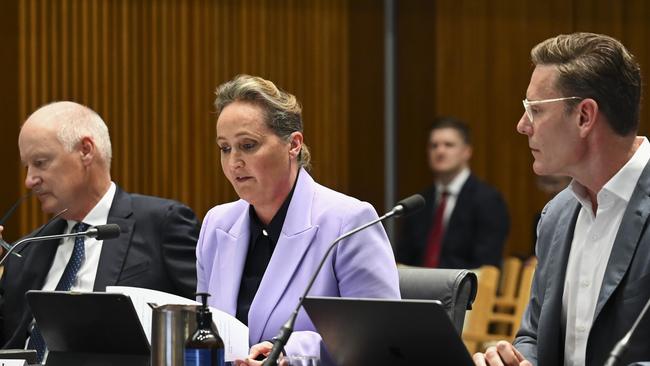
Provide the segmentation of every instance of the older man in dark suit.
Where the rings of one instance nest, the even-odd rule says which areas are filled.
[[[524,101],[525,112],[517,124],[517,131],[526,135],[534,158],[533,169],[539,175],[559,174],[573,177],[569,187],[552,199],[544,209],[538,227],[537,253],[539,261],[532,286],[530,301],[513,345],[504,341],[482,353],[474,355],[476,365],[600,366],[605,364],[614,345],[629,330],[650,296],[650,232],[650,144],[646,138],[637,136],[641,90],[640,69],[634,58],[619,41],[607,36],[590,33],[575,33],[551,38],[534,47],[531,54],[535,66]],[[646,317],[616,364],[625,365],[650,360],[650,318]]]
[[[110,177],[111,145],[107,127],[99,116],[87,107],[71,102],[58,102],[41,107],[28,118],[20,131],[19,144],[21,159],[27,170],[25,184],[39,199],[44,212],[53,214],[62,213],[60,217],[30,235],[47,235],[81,231],[91,226],[114,223],[121,227],[121,235],[116,239],[101,241],[90,238],[54,240],[27,244],[17,250],[21,257],[10,257],[6,263],[4,275],[0,283],[1,305],[1,327],[0,342],[6,348],[33,348],[39,350],[39,358],[44,355],[44,344],[37,327],[31,325],[33,317],[25,301],[25,294],[27,290],[102,291],[109,285],[137,286],[164,291],[191,298],[196,288],[195,248],[198,235],[198,222],[192,210],[180,203],[159,198],[127,193],[112,182]]]
[[[435,121],[430,128],[428,147],[429,163],[436,183],[422,193],[426,201],[426,205],[424,209],[404,219],[397,247],[396,255],[398,262],[410,265],[443,268],[475,268],[485,265],[501,266],[502,250],[509,231],[509,217],[506,204],[498,191],[480,180],[469,171],[469,162],[472,151],[470,143],[469,130],[465,123],[449,116]]]

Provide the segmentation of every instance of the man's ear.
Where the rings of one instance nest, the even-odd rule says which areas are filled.
[[[95,158],[97,152],[95,143],[91,137],[83,137],[79,143],[79,153],[80,151],[82,161],[85,166],[90,165]]]
[[[576,108],[578,108],[578,127],[580,131],[580,136],[583,137],[587,136],[594,127],[597,120],[599,109],[597,102],[590,98],[588,98],[581,101]]]
[[[472,156],[473,150],[471,145],[466,145],[465,154],[466,162],[468,162],[470,161]]]
[[[303,141],[303,135],[301,132],[297,131],[292,133],[291,134],[289,139],[290,145],[289,153],[291,158],[296,158],[298,155],[302,147]]]

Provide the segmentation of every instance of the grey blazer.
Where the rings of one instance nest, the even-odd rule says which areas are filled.
[[[650,233],[648,229],[650,213],[650,163],[645,168],[636,186],[624,215],[612,249],[596,306],[593,324],[588,337],[586,360],[586,366],[603,365],[615,344],[625,335],[650,297]],[[568,189],[559,194],[544,207],[538,228],[539,234],[536,250],[539,261],[533,281],[530,300],[514,344],[534,365],[555,366],[563,364],[565,332],[561,322],[563,287],[570,248],[580,205]],[[638,328],[629,348],[618,364],[623,365],[650,359],[650,313]]]

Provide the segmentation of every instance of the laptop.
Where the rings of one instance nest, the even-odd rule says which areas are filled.
[[[329,355],[338,366],[356,366],[360,365],[391,366],[422,364],[431,364],[465,366],[473,366],[473,361],[465,346],[439,301],[423,300],[398,300],[322,297],[306,297],[303,305],[319,333],[322,337]]]
[[[150,346],[130,298],[124,294],[97,292],[60,292],[31,290],[26,293],[27,301],[48,347],[47,365],[93,365],[102,359],[102,365],[148,365],[150,361]]]

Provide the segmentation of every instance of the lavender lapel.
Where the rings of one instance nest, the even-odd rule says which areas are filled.
[[[312,245],[314,237],[318,231],[318,227],[311,224],[312,203],[314,194],[315,182],[303,169],[299,175],[298,182],[288,210],[280,237],[249,312],[249,324],[256,325],[250,328],[250,339],[253,344],[260,341],[270,317],[282,297],[292,285],[292,279],[298,277],[296,273],[308,248]],[[292,307],[298,304],[298,297],[287,300],[288,306]],[[311,273],[311,268],[307,272]]]
[[[242,276],[246,258],[250,233],[249,232],[249,223],[248,204],[239,217],[228,232],[218,228],[216,230],[216,237],[219,247],[216,260],[217,266],[217,275],[212,277],[216,279],[210,289],[213,299],[216,300],[216,307],[225,311],[234,316],[237,308],[237,300]]]

